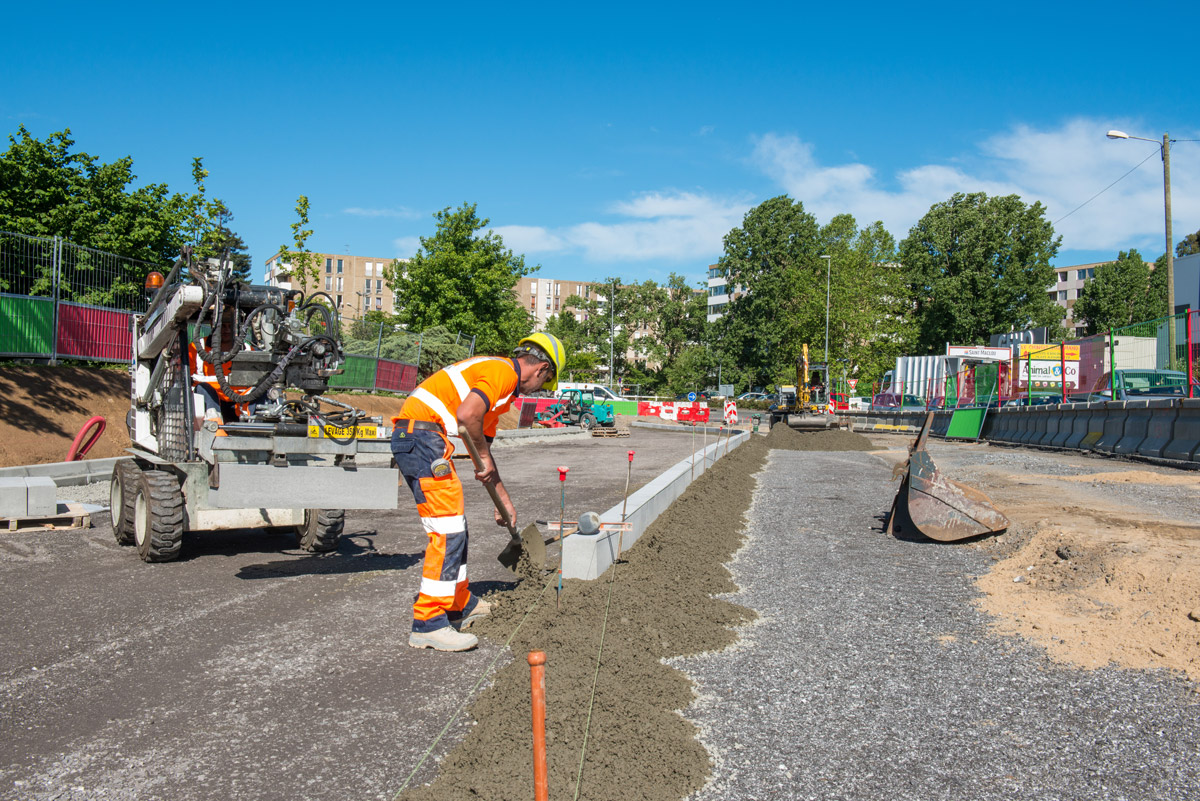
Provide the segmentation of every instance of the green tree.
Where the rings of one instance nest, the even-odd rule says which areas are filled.
[[[548,318],[543,330],[559,338],[567,349],[568,358],[566,366],[563,370],[563,379],[569,381],[598,381],[600,361],[599,356],[594,349],[588,349],[582,325],[572,312],[565,311]]]
[[[1160,317],[1165,306],[1165,280],[1159,280],[1161,299],[1151,289],[1151,269],[1137,250],[1121,251],[1116,261],[1097,266],[1095,276],[1085,283],[1073,308],[1073,318],[1086,322],[1088,336],[1115,328]],[[1153,271],[1165,276],[1165,269]]]
[[[1181,257],[1197,253],[1200,253],[1200,229],[1186,236],[1184,239],[1177,243],[1175,257]]]
[[[448,207],[436,213],[437,227],[433,237],[420,237],[421,246],[409,262],[394,261],[384,272],[393,291],[400,321],[414,332],[440,325],[452,330],[467,332],[476,337],[476,351],[482,353],[508,352],[520,338],[532,330],[532,320],[516,298],[515,287],[521,277],[533,273],[538,267],[526,268],[524,258],[505,248],[502,238],[493,232],[480,233],[488,226],[490,220],[477,216],[475,204],[465,203],[454,212]]]
[[[299,195],[295,209],[298,220],[290,225],[292,232],[294,249],[289,249],[285,244],[279,247],[279,262],[285,266],[286,274],[294,278],[304,292],[308,292],[310,284],[315,292],[320,287],[320,255],[308,250],[307,241],[314,231],[309,228],[309,201],[306,195]]]
[[[165,183],[153,183],[134,188],[133,158],[127,156],[107,164],[77,149],[68,129],[50,135],[43,141],[35,137],[22,125],[15,135],[9,135],[9,149],[0,155],[0,230],[41,237],[59,236],[73,243],[131,259],[166,265],[176,259],[184,245],[194,241],[196,196],[170,192]],[[85,302],[125,307],[139,298],[147,267],[131,262],[104,265],[90,252],[77,250],[66,264],[59,290],[64,298]],[[51,287],[52,260],[47,257],[18,260],[7,272],[7,280],[0,278],[0,290],[28,294],[47,294]]]
[[[675,273],[670,273],[667,285],[658,296],[659,303],[653,310],[653,325],[654,335],[652,339],[656,346],[656,353],[664,363],[671,364],[688,346],[701,343],[706,333],[707,298],[704,293],[689,287],[685,278]]]
[[[645,359],[654,357],[656,349],[652,326],[656,321],[655,312],[664,296],[662,289],[651,280],[638,284],[626,284],[618,277],[608,277],[602,284],[594,288],[594,297],[584,298],[574,295],[567,297],[564,306],[580,311],[585,319],[577,325],[578,352],[594,354],[596,379],[607,383],[608,365],[612,361],[614,382],[619,384],[630,371],[645,368]]]
[[[68,129],[49,135],[45,141],[38,140],[22,125],[15,136],[9,135],[9,149],[0,156],[0,229],[36,236],[59,236],[81,245],[161,264],[174,260],[191,237],[189,210],[193,196],[170,193],[166,184],[149,184],[135,189],[130,186],[136,179],[131,156],[106,164],[84,152],[74,150],[75,143]]]
[[[940,352],[946,343],[977,344],[986,342],[991,334],[1060,323],[1065,311],[1048,296],[1047,288],[1054,284],[1054,270],[1050,263],[1060,247],[1061,237],[1056,237],[1040,203],[1026,205],[1018,196],[988,197],[985,193],[958,194],[932,208],[911,230],[899,249],[914,300],[918,327],[917,348],[926,353]]]
[[[910,351],[915,330],[908,287],[897,259],[894,239],[879,221],[860,230],[851,214],[842,214],[834,217],[820,232],[823,253],[829,256],[829,319],[830,343],[829,364],[832,379],[856,378],[865,385],[877,380],[894,365],[896,357]],[[823,340],[819,346],[814,339],[811,351],[817,362],[823,359]]]
[[[767,200],[746,213],[741,226],[733,229],[724,237],[724,253],[717,263],[734,297],[719,320],[713,338],[721,343],[722,352],[733,357],[754,385],[793,383],[802,345],[823,338],[825,302],[825,266],[820,257],[819,227],[814,217],[805,211],[802,204],[784,195]]]

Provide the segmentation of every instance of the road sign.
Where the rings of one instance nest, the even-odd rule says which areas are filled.
[[[691,402],[695,402],[697,398],[697,396],[695,392],[689,392],[687,396],[687,399]]]

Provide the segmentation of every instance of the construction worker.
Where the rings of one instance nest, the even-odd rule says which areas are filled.
[[[189,363],[194,391],[201,402],[203,408],[197,408],[197,416],[202,416],[204,420],[212,420],[218,423],[236,421],[242,414],[251,410],[251,405],[236,403],[222,390],[217,379],[214,365],[198,357],[197,343],[189,342]],[[227,317],[222,322],[222,348],[227,351],[235,340],[235,327],[232,320]],[[209,334],[200,345],[206,353],[211,353],[213,337]],[[227,380],[233,366],[227,362],[222,365],[223,372]],[[230,387],[237,392],[246,392],[250,387]]]
[[[509,409],[516,395],[557,389],[557,376],[566,359],[565,347],[555,336],[540,332],[521,339],[511,357],[476,357],[447,366],[421,383],[406,400],[394,422],[391,446],[395,461],[413,493],[428,540],[419,592],[415,604],[409,646],[447,651],[463,651],[475,647],[478,638],[462,630],[491,611],[488,603],[470,593],[466,569],[468,537],[462,486],[451,460],[454,449],[447,436],[471,437],[483,464],[475,473],[476,479],[495,488],[514,526],[517,514],[497,471],[490,448],[500,415]],[[505,525],[498,509],[495,522]]]

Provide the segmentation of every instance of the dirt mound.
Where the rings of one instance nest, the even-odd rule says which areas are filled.
[[[129,375],[126,369],[92,369],[7,365],[0,368],[0,467],[65,461],[73,439],[88,419],[95,415],[106,417],[106,430],[88,453],[88,458],[104,458],[122,455],[129,444],[125,421],[130,396]]]
[[[775,425],[768,436],[768,444],[771,449],[803,451],[868,451],[877,449],[866,437],[850,431],[839,429],[828,429],[808,432],[795,430],[785,425]]]
[[[767,455],[769,444],[757,436],[722,459],[661,516],[620,563],[598,581],[565,581],[559,608],[555,605],[555,576],[524,582],[513,591],[490,596],[495,612],[475,629],[499,643],[511,639],[516,660],[498,673],[494,683],[469,711],[476,721],[465,741],[448,755],[434,784],[408,792],[407,799],[527,799],[530,792],[530,686],[525,654],[532,650],[546,651],[547,738],[550,798],[574,798],[582,753],[581,798],[624,801],[635,787],[641,799],[678,799],[702,787],[711,769],[708,754],[696,738],[695,727],[676,712],[692,702],[691,684],[682,673],[661,663],[664,658],[724,648],[736,640],[731,628],[756,617],[753,611],[713,597],[736,589],[725,566],[742,541],[743,513],[749,506],[758,472]],[[595,706],[590,704],[595,676]]]

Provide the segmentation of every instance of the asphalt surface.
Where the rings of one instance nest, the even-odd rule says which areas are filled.
[[[346,535],[337,553],[316,556],[296,550],[291,534],[263,531],[185,534],[181,560],[163,564],[142,564],[133,549],[116,545],[106,513],[96,514],[91,530],[0,533],[0,799],[391,799],[494,659],[508,660],[500,645],[486,640],[474,652],[448,655],[406,646],[425,539],[406,486],[397,512],[348,512]],[[630,438],[528,441],[496,448],[497,460],[523,525],[534,519],[557,519],[561,508],[557,466],[567,466],[566,517],[607,509],[621,501],[625,490],[628,449],[636,450],[630,489],[634,491],[691,452],[692,437],[682,433],[636,429]],[[494,560],[509,536],[492,522],[491,501],[460,461],[466,484],[473,588],[480,593],[510,586],[511,576]],[[460,720],[413,778],[418,785],[433,777],[437,761],[469,725]]]
[[[882,460],[864,453],[808,453],[773,451],[759,482],[747,527],[749,539],[730,568],[741,590],[728,599],[758,609],[762,619],[740,630],[742,641],[725,652],[671,661],[693,677],[699,698],[684,715],[698,724],[715,763],[713,781],[692,799],[1183,799],[1200,797],[1200,697],[1191,683],[1166,673],[1111,669],[1088,671],[1053,664],[1035,647],[987,632],[987,619],[971,603],[978,595],[971,578],[987,569],[991,557],[981,549],[899,539],[880,532],[880,518],[895,487]],[[1052,455],[997,451],[999,460],[1034,459],[1042,473]]]

